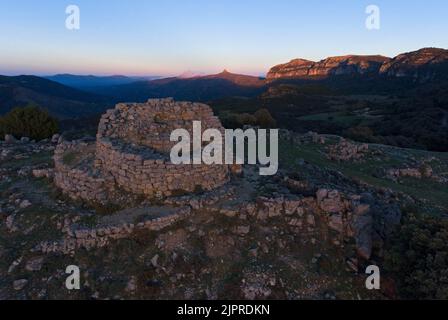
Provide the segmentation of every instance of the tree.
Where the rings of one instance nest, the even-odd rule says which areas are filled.
[[[239,127],[244,127],[245,125],[249,125],[251,126],[256,125],[257,121],[256,117],[250,114],[247,113],[244,113],[236,115],[236,122],[238,123]]]
[[[4,116],[0,118],[0,134],[2,137],[6,134],[10,134],[17,138],[26,137],[37,140],[41,140],[49,137],[58,132],[58,124],[57,120],[50,116],[48,112],[35,106],[28,106],[21,108],[14,108]]]
[[[371,128],[364,126],[355,126],[357,127],[352,127],[345,131],[344,134],[348,137],[355,140],[367,141],[368,142],[372,141],[374,134]]]
[[[448,221],[443,217],[420,215],[409,213],[405,216],[400,228],[389,241],[389,247],[385,254],[385,266],[387,271],[391,272],[398,281],[398,288],[401,294],[404,298],[417,299],[448,299],[448,246],[446,245],[448,241]]]
[[[268,110],[263,108],[264,109],[259,109],[254,115],[257,121],[257,123],[260,127],[265,128],[272,128],[276,126],[276,121],[272,116]]]

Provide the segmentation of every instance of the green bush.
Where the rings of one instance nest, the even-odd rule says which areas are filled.
[[[48,112],[37,107],[33,106],[28,106],[23,108],[15,108],[4,116],[0,118],[0,135],[3,139],[4,134],[12,134],[15,138],[28,137],[35,140],[40,140],[48,138],[58,132],[58,122],[48,114]]]
[[[256,112],[255,113],[254,115],[257,121],[257,123],[260,127],[265,128],[273,128],[276,126],[276,122],[275,120],[267,109],[261,109]]]
[[[248,125],[253,126],[257,124],[257,120],[255,116],[247,113],[243,113],[235,116],[235,119],[239,127],[243,127],[246,125]]]
[[[355,126],[357,127],[352,127],[345,131],[344,135],[352,139],[357,140],[369,142],[372,141],[374,134],[373,130],[371,128],[364,126]]]
[[[448,299],[448,222],[445,218],[430,216],[420,216],[413,214],[409,214],[404,220],[401,227],[393,238],[390,246],[386,252],[385,257],[385,268],[396,277],[399,292],[402,297],[412,299]]]
[[[273,128],[276,126],[276,122],[267,109],[260,109],[252,115],[248,113],[226,113],[221,115],[220,118],[223,124],[227,128],[242,128],[247,125],[252,126],[258,126],[264,128]]]

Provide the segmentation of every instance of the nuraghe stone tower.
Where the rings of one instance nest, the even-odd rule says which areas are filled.
[[[224,130],[219,120],[213,113],[210,107],[204,104],[187,102],[176,102],[171,99],[154,99],[144,103],[122,103],[105,113],[101,118],[95,142],[78,141],[60,143],[56,149],[54,158],[55,164],[55,183],[66,194],[72,198],[101,203],[105,203],[117,198],[121,191],[145,197],[164,197],[201,190],[208,191],[223,185],[229,180],[229,167],[225,165],[175,165],[170,162],[169,151],[176,142],[170,142],[170,134],[174,129],[183,128],[189,131],[192,136],[192,121],[201,121],[203,131],[209,128]]]

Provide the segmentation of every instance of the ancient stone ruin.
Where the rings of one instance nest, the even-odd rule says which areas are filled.
[[[369,145],[364,143],[362,144],[354,143],[344,139],[340,139],[339,143],[332,145],[328,147],[328,159],[332,160],[344,162],[345,161],[360,161],[368,154],[369,150]]]
[[[202,132],[209,128],[224,130],[219,120],[213,113],[210,107],[204,104],[187,102],[176,102],[171,99],[157,99],[142,103],[122,103],[105,113],[100,120],[96,141],[61,142],[55,150],[55,183],[66,194],[72,198],[103,204],[112,201],[118,201],[124,192],[148,198],[157,198],[192,193],[199,190],[208,191],[221,186],[229,181],[229,167],[225,165],[176,165],[171,163],[169,155],[172,146],[178,142],[170,142],[170,135],[173,130],[180,128],[186,129],[192,134],[192,121],[202,121]]]

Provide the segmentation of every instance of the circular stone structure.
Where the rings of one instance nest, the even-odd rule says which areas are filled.
[[[152,99],[144,103],[123,103],[116,105],[115,109],[108,110],[101,118],[95,144],[89,156],[85,153],[89,148],[82,144],[83,148],[77,142],[61,143],[55,151],[55,184],[73,198],[102,202],[111,197],[114,190],[124,190],[133,194],[149,197],[164,197],[203,190],[208,191],[221,186],[229,181],[229,167],[225,165],[207,165],[203,164],[177,165],[171,163],[169,155],[171,148],[178,142],[170,142],[171,131],[179,128],[186,129],[192,135],[193,121],[201,121],[202,132],[209,128],[213,128],[223,131],[222,125],[209,106],[200,103],[176,102],[172,99]],[[73,161],[77,157],[85,160]]]

